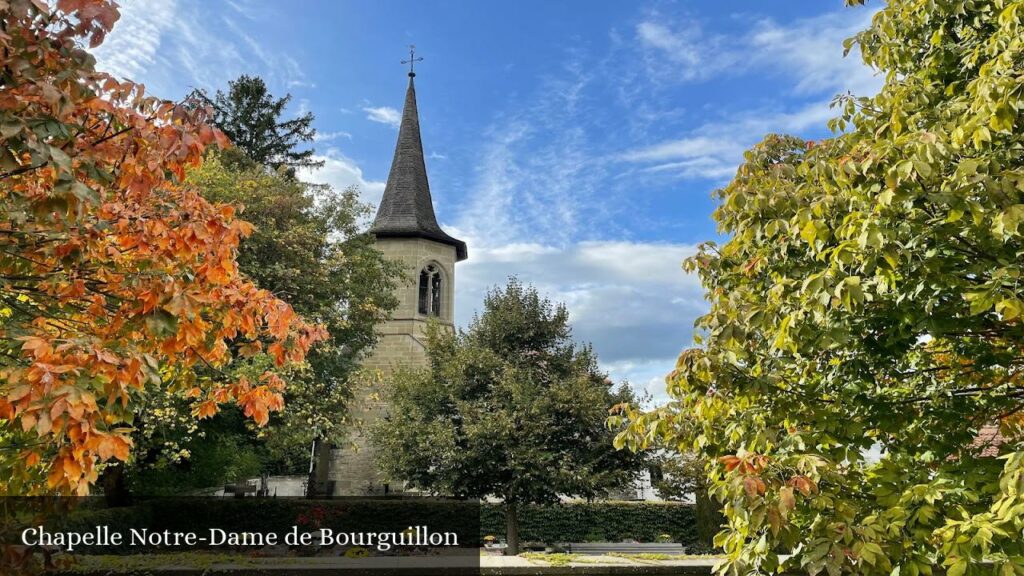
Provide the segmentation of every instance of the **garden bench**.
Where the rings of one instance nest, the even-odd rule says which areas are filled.
[[[241,498],[248,494],[256,495],[258,488],[255,484],[241,483],[237,483],[235,484],[229,484],[224,486],[224,495],[232,494],[237,498]]]

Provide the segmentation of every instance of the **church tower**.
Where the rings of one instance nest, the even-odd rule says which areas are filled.
[[[377,249],[387,258],[401,263],[407,276],[405,283],[397,288],[398,305],[390,319],[378,326],[378,341],[363,363],[363,367],[381,372],[385,379],[397,368],[421,368],[427,365],[425,333],[428,321],[433,319],[446,326],[454,328],[455,263],[467,259],[467,244],[445,233],[437,223],[430,193],[421,138],[414,81],[415,73],[410,69],[408,87],[395,152],[385,190],[370,232],[375,236]],[[370,423],[383,414],[385,406],[374,390],[363,390],[353,400],[351,418],[361,421],[344,444],[331,450],[329,466],[316,475],[336,495],[382,494],[388,491],[376,467],[367,429]]]

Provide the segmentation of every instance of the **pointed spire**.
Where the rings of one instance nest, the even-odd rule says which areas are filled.
[[[414,82],[415,73],[409,72],[409,81],[399,133],[391,169],[377,214],[370,231],[377,237],[408,237],[425,238],[455,247],[458,261],[467,259],[467,250],[465,242],[451,237],[441,229],[437,222],[432,203],[421,140]]]

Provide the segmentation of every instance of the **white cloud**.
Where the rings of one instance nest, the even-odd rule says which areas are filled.
[[[674,22],[656,11],[636,25],[636,40],[651,80],[655,82],[705,80],[714,76],[743,74],[752,71],[777,73],[793,79],[792,92],[799,94],[828,92],[830,96],[837,92],[850,90],[860,94],[872,94],[880,85],[880,80],[871,69],[864,66],[856,52],[844,58],[842,42],[869,25],[873,11],[865,9],[834,12],[781,24],[767,18],[758,20],[745,32],[730,35],[705,33],[697,21],[687,18]]]
[[[636,25],[636,36],[644,50],[644,62],[653,79],[691,80],[707,78],[714,73],[734,64],[732,55],[720,49],[723,37],[704,34],[696,21],[686,21],[674,29],[660,21],[645,20]]]
[[[880,88],[881,78],[871,69],[863,64],[857,51],[853,51],[844,59],[842,41],[869,26],[874,10],[856,9],[796,21],[785,26],[769,19],[759,21],[746,40],[749,65],[753,67],[769,66],[796,80],[793,91],[799,94],[849,91],[862,95],[872,95]]]
[[[367,113],[366,118],[371,121],[386,124],[395,128],[399,128],[401,121],[401,114],[397,109],[385,106],[380,107],[363,107],[363,111]]]
[[[298,178],[304,181],[321,184],[327,184],[339,192],[355,185],[360,191],[360,200],[375,207],[379,204],[386,183],[379,181],[369,180],[365,178],[361,169],[355,162],[336,149],[327,149],[325,154],[314,155],[312,159],[316,161],[323,161],[324,165],[319,168],[301,168],[297,174]]]
[[[484,239],[466,235],[471,259],[458,265],[456,273],[457,285],[456,320],[461,326],[467,324],[489,288],[503,285],[513,275],[535,286],[554,301],[566,303],[575,339],[592,343],[602,365],[616,379],[628,378],[637,390],[665,391],[650,383],[669,373],[680,350],[691,343],[693,320],[706,309],[697,277],[682,270],[681,262],[696,251],[693,246],[682,244],[599,241],[581,242],[562,247],[536,243],[489,245]],[[462,232],[452,228],[450,232],[457,236]]]
[[[627,151],[620,156],[621,160],[644,165],[641,171],[653,174],[662,173],[685,178],[700,178],[720,181],[731,177],[742,160],[743,152],[768,133],[800,133],[810,129],[823,127],[825,123],[832,115],[827,102],[819,102],[805,106],[793,112],[748,112],[731,121],[707,123],[689,132],[680,138]]]
[[[607,208],[598,200],[593,200],[607,168],[594,150],[595,142],[589,137],[586,116],[591,109],[583,94],[594,77],[584,69],[582,53],[572,51],[559,73],[540,78],[536,93],[518,101],[511,112],[497,116],[486,132],[476,168],[477,178],[459,215],[458,224],[475,235],[488,238],[492,244],[542,240],[553,245],[560,245],[577,240],[582,230],[592,223],[594,213]]]
[[[274,91],[282,92],[295,87],[312,87],[313,83],[307,81],[299,62],[287,54],[266,50],[265,45],[247,33],[243,25],[252,20],[266,20],[274,18],[273,7],[253,4],[250,0],[243,0],[227,4],[229,15],[211,19],[211,5],[197,0],[164,0],[157,2],[123,2],[121,8],[121,17],[103,44],[94,50],[99,69],[121,77],[144,83],[155,93],[168,98],[180,97],[191,88],[217,89],[226,87],[226,81],[245,73],[261,75]],[[245,22],[239,23],[236,18],[246,18]]]
[[[352,138],[351,133],[344,131],[338,131],[324,132],[318,131],[314,138],[314,142],[330,142],[341,138],[351,140]]]
[[[661,161],[679,158],[694,158],[713,157],[723,154],[733,154],[743,149],[738,149],[732,142],[708,135],[695,135],[695,136],[661,143],[630,151],[623,155],[624,160],[636,162],[649,161]]]
[[[744,152],[768,133],[781,133],[798,134],[811,130],[824,128],[826,121],[833,116],[828,100],[808,104],[788,112],[761,110],[745,112],[728,121],[709,122],[685,133],[682,137],[629,150],[621,154],[617,159],[642,166],[639,171],[651,174],[667,174],[674,177],[706,179],[720,181],[730,178],[735,172],[742,159]]]
[[[178,18],[178,4],[176,0],[168,0],[147,5],[140,2],[128,2],[120,7],[121,17],[112,32],[94,52],[99,64],[99,68],[117,77],[138,80],[156,63],[161,43]]]

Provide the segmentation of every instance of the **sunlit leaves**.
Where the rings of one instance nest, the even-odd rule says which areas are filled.
[[[685,352],[667,381],[672,403],[653,412],[626,411],[630,427],[618,443],[633,448],[668,446],[720,462],[708,479],[730,522],[717,540],[728,555],[724,572],[775,571],[781,551],[794,553],[789,565],[811,572],[908,575],[982,572],[987,561],[1001,573],[1024,573],[1021,467],[1024,388],[1021,263],[1024,252],[1021,109],[1024,104],[1024,3],[1012,0],[954,1],[904,0],[885,3],[869,28],[847,43],[886,78],[882,92],[871,98],[839,97],[835,139],[816,142],[770,135],[748,152],[732,183],[715,194],[722,201],[714,217],[730,240],[720,247],[705,246],[687,265],[701,275],[712,309],[696,323],[703,347]],[[757,472],[738,465],[753,453],[771,464]],[[989,446],[979,443],[998,429],[1000,438]],[[984,446],[1006,460],[982,456]]]
[[[396,375],[389,387],[389,418],[380,420],[373,430],[379,461],[386,472],[416,488],[463,497],[498,497],[510,505],[557,502],[560,496],[596,497],[630,483],[646,465],[647,455],[614,450],[610,442],[615,433],[605,425],[610,407],[635,402],[634,394],[626,387],[617,387],[597,370],[596,359],[589,347],[581,347],[572,340],[566,308],[541,297],[536,289],[512,279],[507,286],[491,290],[485,300],[483,313],[464,331],[454,335],[437,325],[428,332],[428,369]]]
[[[240,337],[280,345],[279,362],[300,362],[310,346],[324,336],[322,329],[305,324],[286,304],[242,278],[235,261],[236,247],[252,227],[236,218],[233,207],[210,204],[183,183],[186,170],[199,164],[208,144],[227,145],[224,136],[204,123],[203,113],[146,96],[141,86],[93,71],[93,59],[76,42],[99,43],[119,16],[114,3],[101,0],[61,0],[51,14],[44,3],[15,0],[5,7],[5,29],[0,41],[5,58],[0,108],[0,309],[7,310],[0,326],[0,415],[4,420],[1,492],[24,493],[42,490],[85,493],[97,479],[101,462],[131,457],[130,435],[138,404],[156,387],[174,387],[166,376],[200,366],[220,370],[231,358],[225,342]],[[271,373],[254,385],[217,377],[205,382],[199,403],[208,414],[210,403],[237,402],[256,421],[266,421],[267,413],[280,408],[283,383]]]

